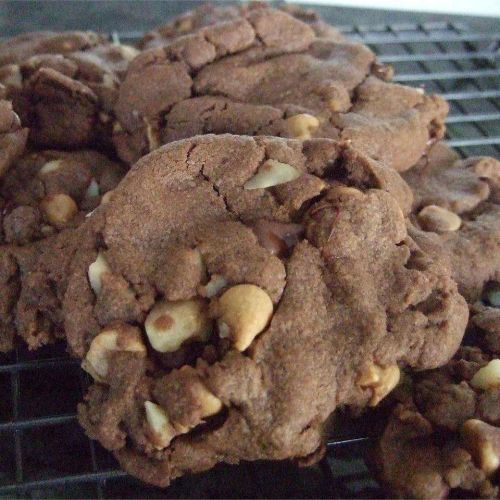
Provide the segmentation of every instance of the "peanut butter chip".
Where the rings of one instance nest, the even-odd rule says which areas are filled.
[[[256,336],[265,329],[271,318],[273,311],[273,304],[269,296],[264,290],[257,286],[250,284],[241,284],[233,287],[226,291],[214,305],[215,315],[218,319],[219,323],[219,332],[221,336],[229,336],[232,340],[236,349],[243,351],[248,348]]]
[[[462,428],[461,437],[466,448],[471,454],[474,461],[485,474],[489,476],[496,472],[500,466],[500,429],[476,419],[470,419],[465,422]]]
[[[93,339],[88,352],[82,364],[82,368],[86,371],[98,382],[105,382],[109,368],[109,358],[112,352],[122,351],[138,353],[142,355],[146,355],[146,349],[142,341],[138,330],[128,325],[119,325],[104,330]]]
[[[485,366],[481,368],[477,371],[473,377],[470,382],[471,386],[478,389],[488,390],[489,389],[500,389],[500,359],[493,359]]]
[[[366,369],[360,376],[358,379],[358,385],[363,388],[368,388],[372,389],[372,397],[369,403],[370,406],[375,406],[396,387],[400,379],[400,371],[398,365],[392,365],[384,367],[374,364]]]
[[[55,227],[60,228],[67,224],[78,212],[78,208],[76,203],[70,196],[61,193],[61,194],[48,195],[42,200],[40,205],[49,223]]]
[[[291,117],[286,120],[288,124],[289,129],[294,138],[305,140],[311,138],[314,131],[318,128],[320,124],[319,120],[315,116],[305,113],[303,114],[298,114]]]
[[[154,349],[159,352],[173,352],[179,349],[183,343],[189,340],[195,340],[206,341],[211,331],[211,323],[208,317],[207,309],[205,303],[199,299],[190,299],[192,300],[170,302],[162,301],[156,304],[151,311],[146,319],[145,324],[146,333],[151,344]]]
[[[434,205],[429,205],[420,211],[417,217],[419,222],[423,229],[434,232],[441,233],[456,231],[460,228],[462,222],[460,217],[456,214],[444,208]]]

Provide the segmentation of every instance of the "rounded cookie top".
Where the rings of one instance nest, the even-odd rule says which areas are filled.
[[[443,135],[443,120],[447,110],[444,101],[410,88],[389,83],[379,78],[383,73],[372,52],[365,45],[321,37],[307,24],[282,11],[268,8],[248,9],[228,22],[212,24],[176,38],[161,46],[143,52],[131,65],[121,88],[115,110],[118,120],[115,129],[114,142],[120,156],[126,161],[132,163],[144,154],[167,142],[204,133],[230,133],[246,135],[271,135],[304,139],[312,137],[326,137],[351,141],[355,147],[399,170],[404,170],[416,163],[426,149],[429,141]]]
[[[423,158],[415,167],[405,172],[403,176],[413,190],[414,198],[413,209],[416,221],[423,229],[439,233],[438,239],[449,256],[454,278],[458,283],[460,291],[469,302],[473,303],[480,298],[484,287],[490,282],[500,283],[500,198],[500,161],[490,157],[472,157],[461,160],[449,147],[438,143],[431,149],[427,158]]]
[[[396,173],[345,145],[331,140],[294,141],[281,139],[206,135],[165,146],[139,161],[115,190],[108,203],[98,208],[73,235],[73,256],[58,291],[68,344],[75,354],[84,358],[84,367],[96,379],[78,413],[87,433],[115,452],[125,469],[151,483],[163,485],[187,471],[203,470],[221,461],[306,457],[322,447],[323,425],[337,405],[376,405],[399,382],[400,366],[435,367],[447,361],[459,345],[468,312],[445,266],[438,263],[425,240],[421,244],[408,236],[400,201],[408,190]],[[53,262],[35,263],[40,274],[51,272]]]
[[[269,9],[269,4],[262,2],[253,2],[236,5],[225,5],[203,4],[195,9],[184,13],[145,34],[139,45],[144,50],[166,44],[178,37],[191,33],[204,27],[231,20],[242,16],[255,9]],[[343,38],[339,31],[322,20],[316,11],[293,5],[284,5],[279,8],[305,23],[309,24],[317,35],[339,40]]]
[[[103,42],[104,38],[95,33],[86,31],[71,31],[59,33],[48,31],[41,31],[22,34],[8,39],[0,43],[0,66],[11,64],[19,64],[31,57],[40,54],[63,54],[87,49]]]
[[[0,179],[3,177],[12,164],[24,152],[28,134],[28,130],[22,127],[21,122],[18,115],[13,111],[11,102],[3,99],[5,95],[5,88],[0,84]]]
[[[109,43],[96,33],[78,32],[56,33],[45,32],[28,34],[13,38],[0,45],[0,83],[5,84],[24,125],[31,127],[30,138],[32,142],[45,147],[62,147],[69,148],[91,146],[110,146],[111,112],[117,97],[118,86],[130,61],[138,54],[137,50],[129,46]]]

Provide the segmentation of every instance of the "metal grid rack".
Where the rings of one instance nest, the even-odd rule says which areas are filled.
[[[0,355],[0,488],[0,498],[12,498],[153,497],[381,497],[381,492],[371,478],[362,458],[368,446],[368,433],[361,423],[336,425],[336,434],[329,443],[327,457],[316,467],[302,470],[288,463],[249,463],[236,467],[220,466],[209,472],[192,477],[181,478],[166,490],[148,487],[131,478],[119,469],[111,455],[86,437],[76,422],[75,408],[89,382],[75,360],[67,358],[62,345],[43,348],[34,354],[22,349],[7,355]],[[451,110],[448,120],[447,142],[465,156],[482,154],[500,156],[500,98],[499,34],[483,34],[469,31],[466,25],[454,23],[433,23],[372,26],[341,27],[341,31],[351,38],[368,44],[378,55],[381,61],[392,64],[396,71],[395,81],[426,88],[430,92],[440,93],[449,101]],[[140,34],[131,33],[118,36],[115,32],[112,37],[128,41],[135,39]]]

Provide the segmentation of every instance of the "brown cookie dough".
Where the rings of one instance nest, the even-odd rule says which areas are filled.
[[[500,362],[499,355],[500,321],[499,310],[480,306],[481,312],[472,316],[471,327],[483,333],[476,332],[475,342],[484,346],[485,352],[477,347],[462,347],[452,361],[443,368],[420,375],[414,375],[406,390],[398,392],[399,402],[391,414],[386,427],[378,442],[372,458],[378,478],[392,496],[415,498],[440,498],[461,496],[468,497],[497,498],[499,493],[500,433]]]
[[[65,330],[70,349],[85,360],[83,365],[96,380],[79,410],[80,420],[89,435],[114,452],[125,470],[152,484],[165,485],[181,474],[208,469],[220,461],[297,458],[313,455],[323,444],[325,423],[338,405],[374,406],[398,384],[400,367],[434,368],[448,361],[461,341],[468,310],[446,268],[435,258],[431,243],[408,237],[401,203],[408,191],[398,174],[355,151],[348,145],[325,139],[302,142],[282,139],[208,135],[171,144],[150,154],[137,163],[115,190],[109,202],[96,209],[83,225],[41,242],[35,254],[10,255],[17,268],[16,324],[37,332],[52,322],[54,331]],[[43,310],[37,310],[29,296],[36,290],[43,295]],[[405,212],[412,205],[407,198]]]
[[[500,205],[486,202],[473,211],[462,217],[461,227],[456,231],[448,232],[441,235],[441,239],[445,248],[449,255],[454,277],[458,284],[460,292],[471,304],[479,299],[486,284],[490,282],[500,283]]]
[[[190,34],[202,28],[241,17],[256,9],[265,9],[270,7],[266,2],[251,2],[246,4],[232,5],[225,5],[203,4],[195,9],[184,13],[165,24],[154,29],[145,34],[139,45],[143,50],[167,44],[178,37]],[[301,21],[310,25],[317,35],[337,40],[344,40],[338,30],[323,21],[314,10],[300,7],[296,5],[284,5],[277,7]]]
[[[404,170],[415,164],[427,148],[429,141],[442,137],[447,106],[440,98],[423,94],[419,90],[390,83],[381,79],[389,76],[376,61],[373,53],[364,45],[321,36],[308,24],[282,11],[263,7],[243,10],[240,17],[203,27],[144,52],[134,60],[121,87],[115,110],[118,120],[115,127],[114,142],[120,157],[130,163],[162,144],[204,133],[229,133],[247,135],[270,135],[298,138],[325,137],[350,141],[358,149],[398,170]]]
[[[109,43],[97,34],[89,32],[78,32],[56,33],[44,32],[24,35],[10,39],[0,44],[0,82],[7,86],[15,108],[22,120],[30,129],[30,140],[39,146],[72,148],[92,146],[109,147],[112,127],[112,110],[117,98],[118,87],[130,61],[138,54],[137,50],[129,46]]]
[[[48,150],[36,153],[28,153],[19,160],[3,180],[0,190],[0,305],[0,351],[6,351],[12,348],[17,334],[33,349],[63,336],[61,306],[54,284],[62,282],[64,269],[71,257],[70,245],[73,241],[71,229],[77,227],[84,222],[89,213],[101,203],[105,203],[126,171],[124,167],[94,151],[65,152]],[[45,272],[27,272],[23,275],[22,269],[33,269],[36,261]],[[21,281],[25,285],[21,292]]]
[[[74,251],[71,229],[59,233],[55,236],[49,236],[30,245],[20,246],[0,245],[0,351],[7,351],[15,347],[19,338],[32,350],[65,336],[62,326],[61,301],[61,293],[58,288],[64,281],[65,273]]]
[[[24,245],[69,227],[75,227],[82,223],[86,215],[100,204],[104,195],[114,189],[124,175],[126,170],[123,166],[92,150],[85,150],[72,152],[48,150],[26,154],[16,162],[15,166],[4,179],[0,189],[0,195],[3,200],[0,233],[0,242],[15,245]]]
[[[447,254],[460,291],[469,303],[473,303],[480,298],[485,285],[490,282],[500,282],[500,205],[497,200],[500,189],[500,161],[489,157],[473,157],[462,160],[449,147],[438,143],[430,151],[428,157],[424,158],[413,168],[402,174],[414,192],[413,209],[416,223],[425,230],[438,233],[437,239]]]
[[[4,175],[14,161],[24,152],[28,134],[28,130],[22,127],[19,117],[13,110],[10,102],[3,99],[5,96],[5,88],[0,84],[0,180]]]
[[[429,151],[415,166],[402,174],[414,193],[414,211],[418,212],[422,208],[428,205],[437,205],[458,214],[473,210],[481,201],[485,201],[491,195],[490,183],[500,183],[500,163],[493,158],[485,157],[473,157],[466,159],[461,159],[455,151],[442,143],[437,143]]]
[[[71,31],[59,33],[47,31],[22,34],[0,42],[0,66],[4,66],[8,64],[18,64],[35,55],[44,54],[64,54],[87,49],[105,41],[102,37],[93,32],[75,31]]]
[[[486,290],[485,297],[485,303],[481,302],[474,304],[471,308],[472,317],[471,322],[477,344],[488,352],[500,354],[500,303],[498,299],[499,290],[497,285],[496,289],[492,287]],[[497,298],[492,298],[495,294]]]

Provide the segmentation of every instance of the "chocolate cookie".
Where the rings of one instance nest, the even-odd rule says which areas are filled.
[[[437,205],[455,213],[459,214],[473,210],[483,201],[487,200],[495,186],[500,184],[500,163],[492,157],[471,157],[467,159],[461,159],[455,151],[442,143],[437,143],[431,147],[427,154],[412,168],[402,174],[403,177],[412,189],[414,196],[414,203],[413,210],[417,212],[427,205]]]
[[[416,375],[406,391],[400,391],[398,404],[392,413],[374,452],[374,465],[379,479],[387,488],[391,496],[415,498],[438,498],[462,496],[466,497],[497,498],[499,493],[500,433],[500,349],[500,309],[476,305],[481,310],[472,317],[471,325],[476,335],[475,342],[483,347],[483,351],[478,347],[462,347],[453,360],[443,368],[420,375]]]
[[[121,158],[130,163],[162,144],[203,133],[229,133],[249,135],[270,135],[299,138],[326,137],[351,141],[355,147],[398,170],[404,170],[415,164],[428,147],[428,143],[443,135],[443,122],[448,107],[440,98],[425,95],[418,90],[386,82],[380,78],[389,76],[376,61],[373,53],[365,45],[319,36],[311,26],[282,11],[263,7],[243,10],[240,17],[224,22],[209,25],[183,36],[178,36],[162,46],[145,51],[134,60],[121,87],[115,110],[118,120],[115,130],[114,143]]]
[[[28,134],[28,130],[22,127],[19,117],[13,110],[10,102],[3,99],[5,96],[5,88],[0,84],[0,180],[4,175],[14,161],[24,152]]]
[[[98,206],[105,194],[114,188],[125,174],[125,168],[97,152],[89,150],[71,152],[49,150],[41,152],[28,153],[16,162],[15,167],[4,179],[0,189],[0,195],[4,201],[2,226],[0,230],[0,242],[16,245],[24,245],[63,229],[79,225],[88,213]]]
[[[11,64],[17,65],[33,56],[41,54],[64,54],[88,49],[95,46],[104,41],[102,37],[95,33],[82,31],[71,31],[59,33],[47,31],[22,34],[3,41],[0,45],[0,66]]]
[[[125,168],[97,152],[83,150],[78,152],[48,151],[27,154],[17,161],[0,186],[0,243],[4,244],[0,248],[0,351],[7,351],[13,347],[16,331],[31,348],[35,348],[63,335],[62,318],[57,311],[59,305],[53,285],[61,280],[64,264],[71,256],[66,240],[71,233],[68,228],[75,228],[82,223],[90,212],[106,200],[125,173]],[[25,269],[38,260],[45,262],[48,258],[53,264],[52,271],[44,275],[34,271],[22,277],[18,262],[24,262]],[[21,280],[28,283],[21,292]]]
[[[0,82],[7,86],[16,110],[20,115],[23,123],[30,127],[30,140],[43,147],[58,147],[71,148],[93,146],[108,147],[110,143],[112,120],[112,110],[117,97],[118,87],[129,63],[139,51],[126,45],[111,44],[95,33],[84,32],[50,33],[43,32],[19,36],[0,44]]]
[[[114,191],[110,201],[96,209],[83,225],[41,242],[37,254],[13,256],[20,277],[16,324],[42,328],[49,321],[64,329],[70,350],[84,359],[83,367],[96,379],[78,413],[86,432],[115,453],[124,469],[150,483],[164,485],[185,472],[205,470],[218,462],[321,456],[326,421],[338,405],[374,406],[398,383],[400,367],[429,368],[444,364],[458,348],[466,322],[467,308],[446,268],[434,255],[431,244],[408,237],[403,213],[412,205],[408,189],[397,173],[357,152],[348,145],[325,139],[302,142],[282,139],[207,135],[162,147],[138,162]],[[44,299],[35,315],[29,296],[36,290]]]
[[[204,27],[236,19],[247,14],[253,10],[270,8],[266,2],[253,2],[245,4],[225,5],[203,4],[195,9],[184,13],[165,24],[150,31],[145,34],[139,45],[143,50],[160,46],[167,44],[178,37],[190,34]],[[323,21],[313,9],[307,9],[294,5],[283,5],[278,8],[288,13],[303,22],[307,23],[314,30],[317,35],[340,41],[345,40],[338,30]]]
[[[462,160],[448,147],[438,143],[430,151],[428,156],[420,161],[416,166],[402,175],[415,193],[413,209],[416,214],[416,221],[422,228],[439,234],[438,239],[449,256],[454,278],[458,283],[460,292],[471,304],[479,299],[485,285],[489,282],[500,282],[500,207],[498,194],[500,190],[500,161],[489,157],[473,157]]]

